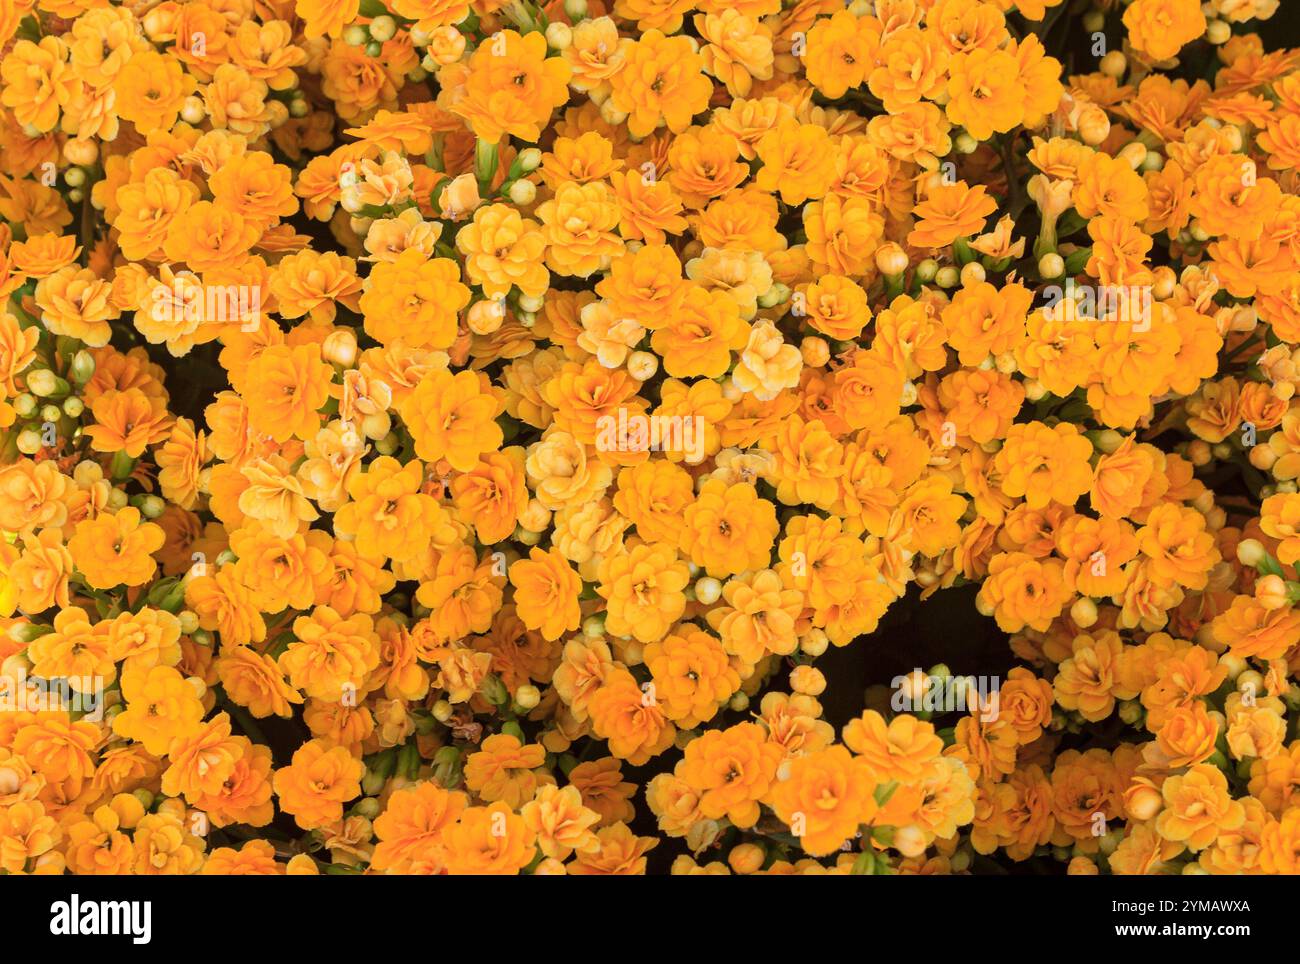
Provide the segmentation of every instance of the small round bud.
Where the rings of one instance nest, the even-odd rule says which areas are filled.
[[[1269,574],[1259,578],[1255,583],[1254,592],[1256,601],[1266,610],[1270,611],[1280,609],[1289,604],[1289,591],[1286,581],[1280,576],[1276,574]]]
[[[816,336],[806,336],[800,344],[800,351],[804,364],[811,368],[819,368],[824,366],[828,363],[830,356],[830,347],[826,339]]]
[[[364,26],[354,23],[343,29],[341,37],[344,43],[350,46],[361,46],[368,42],[368,34]]]
[[[1128,795],[1127,808],[1129,815],[1136,820],[1144,822],[1155,817],[1162,808],[1163,804],[1161,793],[1153,787],[1143,785],[1139,785]]]
[[[533,182],[525,179],[520,179],[511,184],[509,191],[510,200],[516,205],[523,206],[530,204],[535,200],[537,191],[536,186]]]
[[[1264,561],[1267,556],[1267,552],[1264,545],[1258,539],[1249,538],[1239,541],[1237,547],[1237,556],[1242,565],[1254,568]]]
[[[727,860],[729,866],[734,873],[744,875],[755,873],[761,869],[766,859],[766,854],[763,848],[753,843],[743,843],[734,847],[728,855]]]
[[[876,264],[881,273],[887,276],[894,276],[899,275],[906,271],[909,262],[907,254],[901,246],[894,242],[890,242],[878,247],[875,256]]]
[[[495,300],[482,300],[473,304],[467,312],[466,321],[469,328],[473,333],[480,335],[487,335],[499,330],[504,322],[506,312],[503,302]]]
[[[810,696],[817,696],[824,692],[827,684],[824,674],[813,666],[804,664],[796,667],[791,671],[790,678],[791,687],[794,692]]]
[[[705,577],[698,580],[694,585],[696,600],[705,605],[712,605],[722,596],[722,583],[717,578]]]
[[[373,440],[380,440],[386,438],[391,433],[391,417],[388,412],[377,412],[365,416],[361,422],[361,429],[366,438]]]
[[[642,351],[636,351],[629,354],[626,365],[629,374],[638,381],[644,382],[654,376],[658,369],[659,363],[658,357],[653,353]]]
[[[58,389],[60,381],[53,371],[46,369],[37,369],[28,373],[27,378],[27,385],[30,391],[37,396],[46,397],[54,394]]]
[[[355,363],[358,350],[357,338],[355,332],[349,328],[338,328],[331,332],[324,340],[322,344],[322,355],[326,361],[343,368],[351,368]]]
[[[829,638],[825,631],[815,627],[801,640],[799,648],[802,653],[813,658],[823,655],[829,647]]]
[[[63,150],[63,155],[70,163],[84,167],[94,164],[99,156],[99,150],[98,143],[92,139],[72,139],[64,143]]]
[[[519,153],[517,160],[522,171],[526,173],[536,170],[541,165],[542,159],[542,152],[537,148],[528,148]]]
[[[139,507],[141,514],[148,519],[156,519],[162,516],[166,509],[166,504],[164,500],[158,496],[150,494],[145,496],[141,501]]]
[[[1071,618],[1079,628],[1086,629],[1094,625],[1099,617],[1098,609],[1094,601],[1088,597],[1081,597],[1071,606],[1070,613]]]
[[[206,115],[206,109],[202,101],[199,97],[192,95],[184,100],[180,113],[181,117],[187,124],[196,125],[201,123]]]
[[[12,406],[19,417],[24,418],[31,418],[36,412],[39,404],[36,398],[31,394],[27,392],[23,392],[16,396],[12,402]]]
[[[909,825],[895,829],[892,845],[902,856],[910,858],[918,857],[925,853],[928,845],[923,831],[915,825]]]
[[[556,50],[564,50],[573,44],[573,32],[571,27],[561,21],[556,21],[549,24],[545,32],[546,39],[549,47]]]
[[[394,18],[388,15],[381,15],[373,19],[369,25],[369,35],[374,40],[382,43],[392,39],[397,33],[397,24]]]
[[[1041,257],[1038,262],[1038,269],[1040,277],[1050,280],[1061,277],[1065,272],[1065,261],[1057,252],[1049,252]]]
[[[541,701],[541,692],[535,685],[526,684],[519,687],[516,692],[514,698],[514,702],[524,710],[530,710],[536,707]]]
[[[967,263],[961,270],[960,279],[963,287],[970,287],[981,283],[986,280],[987,274],[983,265],[975,261]]]
[[[1127,59],[1121,50],[1112,50],[1101,58],[1098,69],[1106,76],[1116,79],[1121,78],[1127,69]]]

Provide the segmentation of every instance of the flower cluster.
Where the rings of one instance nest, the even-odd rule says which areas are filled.
[[[401,0],[0,0],[0,871],[13,874],[641,874],[980,874],[1029,860],[1073,873],[1300,873],[1300,398],[1300,51],[1268,51],[1253,30],[1279,0]],[[816,665],[832,649],[884,647],[886,614],[962,588],[1008,641],[995,686],[954,639],[944,664],[869,686]]]

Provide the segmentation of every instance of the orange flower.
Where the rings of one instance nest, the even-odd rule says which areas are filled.
[[[471,280],[479,284],[488,299],[504,298],[514,285],[526,296],[537,298],[543,296],[549,286],[550,277],[542,261],[546,241],[538,223],[522,216],[515,208],[502,204],[490,204],[478,208],[471,223],[461,228],[456,236],[456,248],[466,256],[466,273]]]
[[[545,551],[534,547],[530,552],[529,559],[517,561],[510,566],[509,579],[515,590],[515,602],[519,617],[527,628],[539,631],[545,639],[554,640],[578,628],[583,618],[578,601],[582,590],[582,581],[569,565],[562,553],[553,548]]]
[[[1203,702],[1197,701],[1171,711],[1163,726],[1156,732],[1156,745],[1164,763],[1171,769],[1195,765],[1207,760],[1214,752],[1219,729],[1219,725],[1215,718],[1210,717]]]
[[[662,639],[673,622],[680,618],[685,608],[684,590],[690,578],[687,564],[680,560],[674,547],[664,543],[644,543],[605,557],[599,567],[597,593],[607,600],[606,628],[609,633],[619,636],[630,634],[644,643]]]
[[[168,414],[165,400],[156,396],[148,396],[137,387],[125,391],[109,390],[96,397],[90,407],[96,423],[87,427],[84,432],[91,440],[91,447],[96,451],[113,453],[122,452],[132,458],[139,458],[148,446],[162,441],[168,437],[174,420]]]
[[[894,780],[910,783],[916,782],[925,772],[930,761],[938,758],[943,748],[942,740],[935,732],[933,725],[906,714],[895,717],[887,723],[881,715],[872,709],[845,725],[843,736],[844,744],[868,764],[879,779],[887,781]]]
[[[781,420],[774,435],[765,435],[760,442],[763,449],[775,456],[771,469],[771,479],[776,485],[777,498],[784,506],[805,503],[828,507],[833,504],[838,495],[840,477],[844,472],[842,447],[830,434],[821,420],[805,421],[796,414]]]
[[[437,529],[445,523],[445,512],[434,498],[422,491],[425,475],[424,465],[417,459],[404,465],[389,456],[381,456],[368,464],[365,472],[358,472],[349,479],[347,490],[351,499],[334,514],[334,529],[339,536],[353,541],[360,555],[367,558],[404,560],[424,551]]]
[[[487,545],[505,540],[514,530],[519,516],[527,501],[524,466],[524,452],[517,445],[500,452],[485,453],[475,467],[452,480],[452,492],[455,503],[474,527],[480,542]]]
[[[833,273],[852,276],[865,274],[873,263],[871,259],[882,238],[884,226],[882,217],[870,200],[859,197],[842,198],[834,193],[804,206],[802,217],[807,240],[807,254],[814,264],[821,266]]]
[[[151,555],[162,547],[165,537],[161,527],[151,522],[142,522],[138,508],[127,506],[112,515],[106,514],[79,522],[67,546],[89,586],[98,589],[111,589],[119,585],[140,586],[151,580],[158,564]]]
[[[502,603],[502,580],[494,571],[495,565],[490,556],[479,562],[472,547],[461,545],[439,555],[435,568],[422,580],[416,595],[418,601],[432,610],[430,616],[436,635],[442,639],[459,640],[472,633],[486,633],[492,624],[492,618]]]
[[[460,280],[460,269],[455,261],[445,258],[428,259],[419,249],[411,248],[402,252],[395,261],[376,264],[367,280],[365,293],[360,298],[359,307],[365,318],[365,331],[382,344],[399,341],[414,347],[449,348],[455,340],[457,332],[457,314],[469,304],[470,291]]]
[[[471,371],[461,371],[453,374],[445,369],[428,374],[400,407],[402,417],[415,440],[417,456],[430,463],[444,458],[458,471],[467,472],[474,468],[481,454],[499,449],[503,441],[502,431],[494,420],[501,406],[494,394],[487,390],[487,380]]]
[[[166,442],[157,449],[155,459],[159,469],[158,480],[164,498],[184,509],[192,509],[197,500],[201,474],[205,463],[209,459],[204,432],[196,430],[190,419],[180,418],[176,422]]]
[[[874,17],[858,17],[849,9],[835,11],[829,18],[818,18],[807,35],[804,62],[808,81],[830,100],[842,98],[849,89],[862,87],[876,60],[881,37],[880,24]]]
[[[1215,544],[1215,536],[1206,530],[1205,517],[1194,509],[1167,502],[1153,509],[1137,536],[1140,551],[1151,560],[1151,574],[1154,579],[1171,581],[1191,589],[1203,589],[1207,584],[1210,571],[1222,558]]]
[[[16,560],[7,561],[8,568],[6,594],[10,603],[14,602],[27,613],[40,613],[56,605],[62,608],[69,606],[69,578],[73,573],[74,562],[60,532],[54,529],[48,529],[40,533],[23,536],[23,550]]]
[[[247,646],[240,646],[232,644],[224,646],[215,666],[225,692],[236,705],[246,707],[255,718],[263,718],[274,715],[286,718],[292,716],[292,705],[303,703],[303,697],[287,683],[275,660],[267,654],[261,654]]]
[[[1136,0],[1124,11],[1123,22],[1133,46],[1156,62],[1166,60],[1176,55],[1183,46],[1201,36],[1206,30],[1206,19],[1197,0]]]
[[[622,242],[614,232],[621,215],[609,188],[602,180],[585,184],[566,182],[558,187],[554,198],[541,204],[536,212],[542,226],[541,230],[546,246],[546,260],[551,269],[560,274],[587,278],[622,249]]]
[[[1285,565],[1290,565],[1300,560],[1300,495],[1284,493],[1268,497],[1263,501],[1260,514],[1260,527],[1264,533],[1281,541],[1277,550],[1278,559]]]
[[[601,828],[596,833],[598,848],[590,852],[579,852],[568,868],[571,875],[643,875],[646,871],[645,853],[657,846],[660,842],[654,838],[636,836],[625,823]]]
[[[555,109],[568,99],[567,83],[573,71],[564,58],[547,56],[546,38],[537,31],[522,36],[514,30],[503,30],[496,33],[478,48],[469,60],[469,71],[464,94],[451,109],[467,119],[480,140],[495,144],[506,134],[532,143],[541,139],[541,131]]]
[[[325,36],[336,38],[340,36],[345,26],[353,22],[357,17],[359,9],[359,0],[295,0],[294,11],[304,22],[304,32],[307,38],[319,38]]]
[[[195,272],[237,268],[262,236],[263,230],[256,221],[251,221],[226,205],[207,201],[197,201],[177,214],[169,228],[163,247],[164,253],[171,261],[184,262]]]
[[[189,738],[200,730],[204,708],[195,690],[175,668],[157,665],[150,669],[126,669],[121,676],[121,690],[126,708],[113,719],[112,730],[120,737],[142,743],[148,752],[158,757],[166,754],[173,740]]]
[[[372,617],[357,613],[345,620],[329,606],[317,606],[309,615],[299,616],[293,623],[294,640],[279,659],[279,664],[289,677],[293,685],[311,697],[332,702],[339,702],[347,691],[354,698],[364,693],[366,680],[380,663],[380,645]]]
[[[443,831],[454,823],[467,807],[468,799],[464,793],[445,790],[433,781],[422,781],[414,786],[403,788],[392,794],[384,811],[373,823],[378,842],[371,860],[371,869],[397,874],[408,873],[416,866],[437,867],[443,864],[441,839]]]
[[[53,850],[63,834],[55,820],[46,814],[42,803],[32,800],[14,803],[0,810],[0,868],[8,874],[22,874],[28,872],[30,863],[48,854]]]
[[[951,184],[943,183],[933,188],[924,200],[917,204],[914,210],[917,223],[906,239],[910,245],[923,248],[939,248],[950,244],[958,238],[973,236],[983,232],[988,216],[997,209],[997,201],[987,196],[984,185],[968,186],[963,180]]]
[[[321,359],[320,346],[314,342],[292,347],[288,345],[273,345],[263,350],[249,365],[247,394],[248,418],[250,427],[269,436],[279,443],[293,438],[311,439],[320,427],[320,410],[328,399],[334,373],[332,367]]]
[[[1056,559],[1037,560],[1023,552],[997,554],[990,563],[987,577],[977,597],[977,606],[982,613],[994,616],[999,626],[1007,633],[1018,632],[1027,626],[1044,633],[1061,612],[1072,594],[1065,579],[1063,563]]]
[[[83,95],[81,83],[67,62],[69,51],[64,41],[57,36],[47,34],[37,43],[24,39],[18,41],[0,62],[0,77],[3,81],[3,92],[0,96],[0,102],[12,110],[18,123],[29,126],[42,133],[50,132],[58,126],[60,111],[68,108]]]
[[[1213,843],[1220,833],[1238,829],[1245,822],[1245,811],[1242,804],[1230,797],[1226,778],[1219,768],[1204,763],[1190,767],[1186,774],[1170,776],[1160,787],[1166,808],[1157,816],[1156,829],[1166,839],[1185,843],[1193,851],[1201,850]]]
[[[628,130],[635,137],[646,137],[665,124],[673,134],[679,134],[689,127],[694,115],[707,108],[713,86],[704,70],[703,60],[695,51],[690,39],[684,36],[668,37],[658,29],[648,29],[626,49],[624,68],[612,77],[612,101],[615,108],[628,115]]]
[[[802,303],[808,322],[814,329],[835,339],[844,341],[856,339],[871,319],[871,314],[865,290],[851,279],[834,273],[822,275],[804,290]]]
[[[843,746],[833,746],[792,759],[788,776],[774,785],[771,794],[772,804],[778,816],[789,826],[805,852],[814,856],[824,856],[833,852],[847,839],[853,837],[860,827],[871,822],[878,809],[874,795],[877,779],[865,761],[851,755]]]
[[[600,841],[591,828],[600,822],[600,814],[584,805],[580,790],[572,785],[561,788],[552,784],[540,787],[534,798],[522,807],[519,814],[526,826],[535,833],[539,849],[549,858],[565,861],[573,852],[590,853],[600,849]]]
[[[762,569],[767,565],[779,527],[772,504],[758,497],[755,487],[745,482],[728,486],[722,479],[708,479],[702,486],[694,502],[686,508],[680,539],[681,548],[695,564],[703,566],[711,576],[723,577],[750,569]]]
[[[589,707],[592,728],[598,738],[608,740],[610,754],[635,766],[641,766],[671,746],[677,729],[650,693],[644,692],[626,669],[618,668],[609,675],[591,697]]]
[[[728,698],[739,688],[740,680],[720,642],[707,633],[689,628],[648,644],[644,652],[645,664],[653,676],[646,695],[664,707],[664,715],[684,729],[690,729],[702,722],[712,719]]]
[[[171,764],[162,776],[162,792],[173,797],[183,796],[187,801],[196,804],[205,796],[217,796],[233,775],[238,762],[243,755],[243,750],[237,737],[232,737],[229,716],[223,711],[191,733],[179,736],[173,740],[167,754]]]
[[[1117,677],[1119,661],[1124,648],[1118,633],[1106,631],[1096,635],[1080,634],[1074,638],[1070,657],[1062,661],[1053,684],[1057,701],[1063,709],[1079,711],[1085,720],[1096,722],[1107,718],[1115,707],[1115,692],[1121,688]]]
[[[754,183],[765,192],[779,192],[785,204],[798,205],[809,199],[820,199],[828,193],[835,176],[835,158],[828,132],[818,124],[801,124],[793,120],[786,120],[759,139],[755,151],[762,164]]]
[[[1043,508],[1053,501],[1070,507],[1091,487],[1090,459],[1093,452],[1092,443],[1072,423],[1062,422],[1051,428],[1040,422],[1012,425],[993,465],[1002,477],[1001,488],[1005,494],[1014,498],[1023,497],[1031,508]]]
[[[532,798],[537,788],[553,779],[546,772],[536,773],[545,763],[546,749],[539,744],[524,745],[513,735],[500,733],[489,737],[467,758],[464,773],[466,787],[488,803],[502,801],[514,811]]]
[[[1215,640],[1228,647],[1232,654],[1241,658],[1278,659],[1288,654],[1300,641],[1300,612],[1285,606],[1271,609],[1266,607],[1250,595],[1236,595],[1228,609],[1218,614],[1210,625]]]
[[[38,529],[48,527],[61,528],[68,519],[68,507],[74,491],[74,483],[59,471],[57,463],[52,460],[37,462],[27,458],[20,459],[0,469],[0,528],[27,535]]]
[[[34,295],[37,306],[41,309],[41,319],[46,328],[55,334],[77,338],[91,347],[101,347],[107,344],[111,333],[110,321],[120,316],[120,310],[110,301],[111,287],[109,283],[98,278],[90,269],[74,266],[63,268],[39,281]]]
[[[275,772],[273,783],[282,810],[293,815],[298,826],[305,830],[313,830],[341,820],[343,814],[343,804],[361,794],[360,781],[365,772],[365,762],[356,758],[344,746],[331,746],[325,741],[314,739],[305,743],[295,751],[290,765]]]
[[[462,811],[456,821],[440,830],[445,864],[448,873],[480,875],[516,875],[532,861],[535,853],[536,833],[503,802],[498,801],[486,807],[469,807]]]
[[[709,730],[688,744],[685,756],[678,768],[680,777],[699,794],[700,813],[707,818],[717,820],[725,818],[740,829],[747,829],[756,823],[760,814],[759,804],[767,795],[776,778],[776,773],[783,756],[780,746],[768,740],[765,731],[756,723],[741,723],[723,730]]]

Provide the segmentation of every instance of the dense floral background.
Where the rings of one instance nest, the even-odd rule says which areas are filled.
[[[555,0],[0,1],[0,865],[5,874],[453,873],[1294,874],[1300,856],[1300,661],[1300,402],[1300,52],[1279,0]]]

